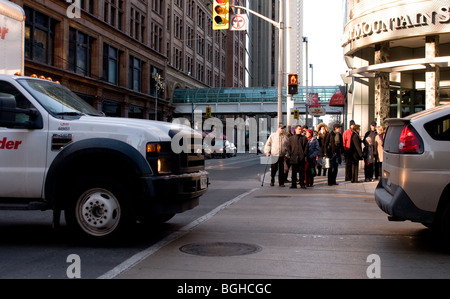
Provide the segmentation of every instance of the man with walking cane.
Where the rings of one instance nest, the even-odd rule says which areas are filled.
[[[286,149],[288,140],[287,136],[283,134],[286,127],[282,124],[279,124],[277,132],[271,134],[268,139],[266,143],[264,148],[264,152],[268,158],[269,157],[272,156],[270,160],[271,160],[271,181],[270,186],[274,186],[275,182],[275,176],[278,171],[278,179],[280,187],[285,187],[284,182],[285,175],[284,174],[284,161],[286,153]]]

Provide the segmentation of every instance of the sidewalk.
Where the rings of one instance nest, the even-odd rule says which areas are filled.
[[[314,186],[304,190],[269,186],[270,178],[266,175],[263,188],[255,179],[255,188],[187,226],[125,262],[99,278],[140,279],[264,279],[297,278],[366,278],[367,258],[377,246],[376,240],[370,239],[387,222],[386,217],[376,205],[373,194],[378,181],[357,183],[343,182],[344,167],[339,170],[336,186],[327,186],[327,176],[316,177]],[[366,221],[371,221],[372,225],[368,226]]]

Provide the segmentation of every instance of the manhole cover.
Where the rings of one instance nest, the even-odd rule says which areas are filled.
[[[194,243],[185,245],[180,248],[182,252],[194,255],[205,256],[233,256],[246,255],[258,252],[262,249],[256,245],[240,243],[222,242],[215,242],[213,243]]]

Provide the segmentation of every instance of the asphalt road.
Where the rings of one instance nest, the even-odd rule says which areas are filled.
[[[78,275],[83,279],[106,278],[154,278],[197,279],[214,278],[218,279],[253,278],[259,279],[294,278],[372,278],[378,278],[378,274],[383,278],[450,278],[450,254],[437,244],[430,230],[420,224],[408,222],[400,223],[388,222],[386,216],[375,204],[373,193],[376,183],[351,184],[342,182],[339,186],[328,187],[325,177],[316,177],[315,187],[307,190],[273,187],[267,186],[270,179],[268,172],[262,188],[261,181],[265,167],[256,155],[240,154],[234,158],[206,160],[211,179],[209,191],[203,196],[198,207],[176,216],[167,223],[152,230],[138,224],[127,238],[113,246],[90,246],[70,239],[63,228],[59,231],[53,231],[51,224],[51,212],[0,211],[0,279],[70,279],[72,265],[79,262]],[[217,244],[224,241],[239,244],[255,245],[256,252],[245,256],[229,257],[214,257],[196,256],[181,251],[187,244]],[[135,264],[129,262],[140,256]]]
[[[96,278],[109,271],[130,257],[156,243],[166,236],[171,234],[225,202],[245,192],[251,187],[244,184],[240,186],[235,186],[231,183],[237,175],[243,179],[250,178],[254,180],[263,167],[258,164],[259,159],[255,155],[243,154],[233,158],[221,159],[211,159],[206,161],[207,169],[210,173],[211,183],[209,191],[201,198],[199,206],[189,211],[177,215],[165,224],[153,230],[138,224],[126,239],[113,246],[92,246],[80,243],[76,240],[71,240],[66,231],[64,220],[64,215],[62,215],[62,228],[58,232],[52,229],[52,211],[0,211],[0,279],[63,279],[68,278],[68,271],[75,261],[69,257],[75,255],[79,257],[81,278],[88,279]]]

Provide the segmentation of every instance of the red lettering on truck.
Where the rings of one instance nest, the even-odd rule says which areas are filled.
[[[1,39],[4,40],[5,40],[6,34],[8,33],[9,29],[5,27],[1,27],[3,28],[0,28],[1,32]]]
[[[0,139],[0,150],[6,149],[7,150],[17,150],[22,143],[22,141],[13,141],[7,140],[7,137],[2,138],[4,139]]]

